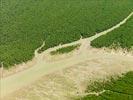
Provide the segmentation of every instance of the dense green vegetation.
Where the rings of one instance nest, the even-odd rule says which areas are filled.
[[[51,54],[52,55],[60,54],[67,53],[73,51],[73,50],[78,48],[80,45],[73,45],[71,46],[70,46],[58,49],[56,51],[52,51]]]
[[[91,42],[91,45],[98,48],[103,47],[112,47],[113,44],[113,48],[116,48],[118,46],[119,48],[119,46],[123,48],[130,49],[133,47],[133,16],[126,22],[128,23],[126,23],[119,28],[109,33],[98,38]]]
[[[2,7],[1,6],[0,16],[1,20],[0,31],[0,61],[4,63],[4,67],[8,67],[12,65],[20,63],[26,61],[30,59],[34,56],[34,50],[41,45],[44,40],[45,40],[46,44],[44,48],[44,50],[50,47],[52,47],[56,45],[70,42],[74,41],[80,38],[81,34],[84,37],[88,37],[93,35],[97,32],[100,32],[111,27],[119,22],[125,18],[133,9],[133,0],[3,0],[0,2]]]
[[[90,86],[88,88],[86,92],[93,92],[93,91],[97,92],[105,90],[106,91],[98,96],[94,95],[88,95],[82,98],[82,97],[77,100],[133,100],[133,72],[128,72],[127,74],[122,77],[118,78],[118,80],[113,79],[112,78],[110,82],[96,82]]]

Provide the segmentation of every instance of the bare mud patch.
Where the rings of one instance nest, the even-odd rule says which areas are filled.
[[[124,58],[119,56],[119,57],[114,55],[113,57],[111,56],[103,55],[105,56],[98,57],[81,62],[64,69],[51,73],[42,77],[37,81],[27,86],[22,89],[20,89],[13,93],[7,96],[6,96],[4,100],[21,100],[19,99],[26,100],[73,100],[73,98],[81,94],[83,94],[86,89],[87,86],[97,80],[107,81],[111,77],[116,77],[122,75],[122,73],[125,73],[129,71],[133,71],[133,66],[132,61],[130,58],[126,57]]]

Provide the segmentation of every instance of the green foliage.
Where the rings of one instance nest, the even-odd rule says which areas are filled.
[[[113,79],[109,82],[102,82],[104,83],[94,82],[96,83],[88,87],[87,92],[95,91],[99,92],[98,91],[106,90],[106,91],[98,96],[94,95],[89,95],[79,99],[80,100],[133,100],[133,72],[129,72],[125,75],[124,76],[124,77],[117,78],[119,79],[117,80]]]
[[[131,49],[133,45],[133,17],[132,17],[126,22],[128,23],[126,23],[119,28],[109,33],[98,38],[91,42],[91,45],[97,48],[106,47],[108,47],[114,45],[117,47],[118,46],[119,48],[119,46],[123,48]]]
[[[52,55],[61,54],[70,52],[79,47],[81,45],[72,45],[74,46],[70,46],[58,49],[56,51],[52,51],[51,54]]]
[[[0,61],[4,62],[4,66],[7,67],[29,60],[34,56],[34,50],[41,45],[44,40],[46,41],[46,45],[44,48],[44,50],[50,47],[52,47],[58,45],[62,42],[62,44],[74,41],[80,38],[81,34],[84,37],[88,37],[93,35],[97,32],[100,32],[111,27],[119,22],[125,18],[133,9],[133,1],[131,0],[2,0],[1,3],[2,8],[0,11],[1,24],[0,27]]]

